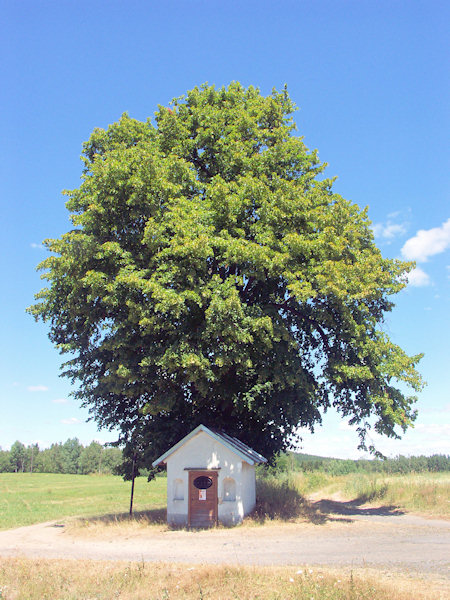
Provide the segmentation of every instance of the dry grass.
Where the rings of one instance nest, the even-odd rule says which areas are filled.
[[[314,491],[313,498],[334,498],[338,495],[342,501],[351,501],[359,505],[370,504],[401,511],[411,511],[432,517],[446,519],[450,518],[450,473],[432,473],[397,475],[387,475],[356,473],[338,476],[334,476],[323,473],[293,473],[261,478],[257,483],[257,491],[258,503],[254,517],[257,522],[267,522],[274,519],[286,521],[324,523],[329,517],[324,509],[325,504],[321,507],[307,499]]]
[[[90,517],[84,517],[72,518],[65,521],[65,531],[69,534],[76,537],[96,537],[103,538],[106,534],[110,539],[119,536],[123,536],[125,532],[129,535],[143,531],[153,533],[166,531],[170,528],[167,524],[167,513],[165,508],[142,511],[134,511],[130,518],[129,513],[116,513]]]
[[[8,600],[109,600],[116,598],[123,600],[168,600],[175,599],[198,600],[202,599],[227,600],[233,599],[246,600],[376,600],[439,600],[448,597],[443,583],[436,580],[418,580],[399,575],[382,575],[362,570],[355,571],[285,567],[190,566],[169,564],[86,561],[11,559],[2,559],[0,563],[0,598]]]
[[[450,473],[426,473],[418,474],[383,476],[354,475],[347,477],[343,489],[346,494],[361,502],[371,503],[373,502],[396,506],[403,509],[445,519],[450,517]]]
[[[255,509],[251,516],[245,522],[248,524],[260,524],[273,521],[296,522],[311,522],[317,524],[321,524],[325,522],[326,516],[314,507],[312,503],[308,501],[303,491],[304,489],[299,483],[298,473],[284,478],[271,477],[263,479],[257,480],[257,504]]]

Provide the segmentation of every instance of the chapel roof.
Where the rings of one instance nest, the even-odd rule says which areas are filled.
[[[209,428],[201,424],[178,442],[152,463],[154,467],[165,462],[167,458],[187,442],[200,432],[204,432],[239,456],[239,457],[250,465],[266,463],[267,459],[244,443],[236,438],[229,435],[223,431],[218,429]]]

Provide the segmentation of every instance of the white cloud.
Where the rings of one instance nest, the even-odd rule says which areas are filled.
[[[450,247],[450,217],[442,226],[429,229],[430,230],[419,230],[415,236],[406,241],[401,250],[403,258],[410,260],[415,260],[419,262],[426,262],[429,257],[443,252]]]
[[[414,427],[418,432],[433,436],[440,436],[445,437],[448,441],[450,438],[450,424],[446,423],[442,424],[436,423],[430,424],[418,424]]]
[[[32,243],[30,245],[31,248],[36,249],[44,250],[45,248],[42,244]]]
[[[65,404],[69,402],[69,400],[65,398],[57,398],[51,401],[54,403],[57,404]]]
[[[74,417],[72,417],[70,418],[61,420],[61,423],[68,425],[80,424],[82,421]]]
[[[43,385],[35,385],[33,386],[28,386],[27,390],[30,392],[44,392],[49,390],[49,388],[47,386]]]
[[[422,287],[430,285],[431,282],[428,274],[419,267],[414,268],[407,276],[408,281],[409,285],[416,287]]]
[[[372,228],[374,232],[375,237],[384,239],[391,242],[394,238],[405,234],[407,230],[407,223],[397,223],[393,222],[389,217],[386,223],[380,223],[374,224]],[[394,213],[388,216],[396,217],[398,213]]]

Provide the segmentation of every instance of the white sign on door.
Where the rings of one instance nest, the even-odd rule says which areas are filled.
[[[199,500],[206,500],[206,489],[200,489],[199,492]]]

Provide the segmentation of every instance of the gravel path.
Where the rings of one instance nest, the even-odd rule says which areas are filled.
[[[323,524],[301,523],[268,524],[264,526],[247,526],[195,531],[142,529],[126,531],[125,537],[107,529],[101,537],[82,537],[71,533],[62,525],[51,522],[0,532],[0,556],[17,557],[88,559],[106,560],[153,561],[194,563],[266,565],[317,565],[363,567],[415,573],[449,579],[450,575],[450,521],[433,520],[380,508],[361,509],[349,503],[322,500],[320,508],[328,513],[328,520]]]

